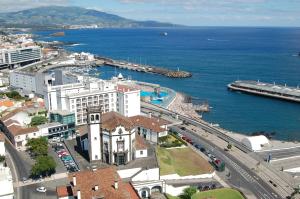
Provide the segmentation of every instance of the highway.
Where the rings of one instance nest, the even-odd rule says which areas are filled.
[[[276,160],[280,159],[289,158],[296,156],[300,157],[300,147],[296,147],[298,148],[290,148],[286,149],[274,150],[258,152],[257,154],[261,156],[263,159],[268,157],[269,154],[271,154],[272,160]]]
[[[179,133],[192,139],[194,143],[199,144],[207,150],[212,154],[224,161],[226,165],[226,167],[230,172],[230,178],[226,180],[228,180],[231,185],[240,189],[244,189],[248,190],[254,194],[257,198],[262,199],[266,199],[281,198],[274,193],[273,194],[273,189],[267,184],[260,179],[256,174],[244,165],[239,163],[239,161],[228,153],[223,151],[225,149],[220,148],[209,141],[201,139],[200,137],[193,132],[189,130],[184,130],[184,131],[177,127],[172,127],[172,129]]]
[[[273,189],[270,185],[265,182],[251,170],[247,167],[241,162],[231,155],[211,142],[203,139],[198,135],[193,132],[188,130],[183,131],[178,128],[176,130],[189,137],[197,143],[211,151],[215,156],[225,161],[226,167],[230,170],[231,176],[230,183],[238,187],[241,187],[252,192],[256,197],[261,199],[265,199],[282,198],[275,194]],[[206,124],[198,122],[184,116],[178,115],[178,119],[187,121],[191,124],[217,136],[222,139],[228,141],[238,148],[246,153],[251,151],[248,148],[240,143],[224,134],[219,130]],[[172,112],[162,108],[150,106],[150,107],[146,104],[142,103],[142,109],[145,113],[150,111],[158,113],[162,113],[168,116],[174,117],[176,114]]]

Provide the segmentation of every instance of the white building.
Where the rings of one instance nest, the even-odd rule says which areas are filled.
[[[20,48],[4,49],[0,49],[0,54],[1,54],[0,58],[2,59],[0,62],[1,62],[6,65],[14,67],[15,66],[19,66],[24,65],[24,64],[33,62],[38,61],[40,60],[42,56],[41,49],[39,46],[35,46],[31,47]]]
[[[0,199],[13,199],[14,197],[13,182],[11,172],[9,167],[2,167],[0,166]]]
[[[39,72],[35,73],[18,70],[14,70],[16,71],[11,71],[9,75],[9,79],[10,87],[18,90],[22,93],[26,95],[28,95],[32,93],[35,94],[42,95],[44,90],[45,84],[48,80],[52,80],[51,76],[47,74]]]
[[[86,111],[87,107],[100,106],[103,110],[103,112],[116,111],[117,101],[116,84],[110,81],[106,81],[93,78],[87,78],[86,80],[80,83],[69,84],[56,86],[52,86],[50,82],[44,92],[45,106],[49,111],[64,110],[68,110],[73,113],[75,113],[75,117],[76,125],[87,124],[87,113]]]
[[[134,156],[135,138],[135,129],[133,124],[129,118],[123,116],[116,112],[109,112],[102,115],[100,114],[101,110],[98,108],[89,108],[88,113],[88,119],[89,131],[88,135],[89,145],[89,151],[90,161],[97,161],[99,160],[109,164],[123,165],[126,164],[132,160]]]
[[[256,136],[246,137],[242,139],[242,143],[246,146],[253,151],[258,151],[260,150],[265,146],[269,144],[269,141],[267,137],[263,135],[258,135],[260,136]]]
[[[54,86],[53,83],[48,81],[46,86],[44,92],[45,105],[49,111],[62,110],[68,110],[75,114],[76,125],[81,125],[87,123],[87,115],[86,108],[91,107],[100,106],[104,112],[116,111],[126,116],[134,116],[140,114],[140,95],[139,90],[134,90],[129,88],[124,86],[117,85],[117,82],[112,80],[104,80],[88,77],[86,77],[78,83],[74,83]]]
[[[0,156],[5,156],[5,151],[6,153],[5,148],[5,138],[4,133],[3,135],[0,131]]]
[[[117,111],[123,115],[129,117],[137,115],[140,115],[140,90],[128,87],[129,86],[122,85],[118,85],[117,87],[118,95],[117,93],[118,98],[118,102]]]

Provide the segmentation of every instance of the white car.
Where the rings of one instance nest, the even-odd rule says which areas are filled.
[[[42,193],[44,193],[48,190],[44,187],[38,187],[36,190],[36,191]]]

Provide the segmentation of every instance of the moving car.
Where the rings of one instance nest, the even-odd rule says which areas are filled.
[[[42,193],[44,193],[48,190],[44,187],[38,187],[36,190],[36,191]]]

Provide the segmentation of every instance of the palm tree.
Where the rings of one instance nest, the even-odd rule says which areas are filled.
[[[184,192],[178,197],[181,199],[191,199],[193,195],[197,192],[197,188],[195,187],[191,187],[193,186],[186,188],[182,191]]]

